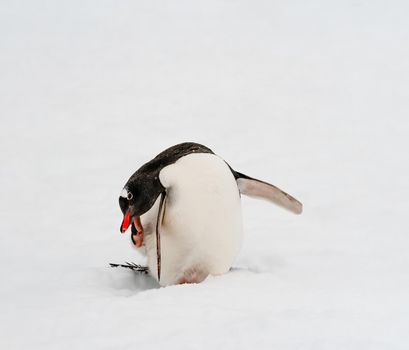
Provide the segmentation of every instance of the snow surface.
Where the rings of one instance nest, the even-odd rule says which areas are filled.
[[[407,1],[244,1],[139,1],[88,0],[63,2],[2,0],[0,7],[0,185],[1,244],[0,259],[0,348],[8,349],[409,349],[409,161],[409,26]],[[107,266],[109,262],[144,262],[131,246],[129,235],[120,236],[121,213],[116,199],[131,173],[166,147],[184,141],[195,141],[209,146],[239,171],[273,183],[304,202],[304,215],[295,216],[265,202],[243,198],[245,239],[234,269],[224,276],[209,278],[200,285],[184,285],[158,289],[150,278]]]

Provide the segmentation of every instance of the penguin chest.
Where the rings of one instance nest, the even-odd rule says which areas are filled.
[[[177,162],[162,169],[159,176],[161,183],[166,189],[166,195],[163,220],[159,228],[161,240],[161,285],[167,285],[188,282],[199,282],[208,276],[222,274],[228,271],[232,265],[239,251],[242,237],[242,225],[240,196],[235,179],[226,163],[216,155],[212,154],[198,153],[200,154],[190,154],[181,158]],[[158,203],[142,219],[143,224],[147,223],[149,228],[145,243],[149,269],[156,278],[156,237],[155,232]]]

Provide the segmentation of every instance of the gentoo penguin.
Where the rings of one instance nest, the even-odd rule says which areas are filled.
[[[231,267],[239,251],[242,238],[242,224],[240,194],[266,199],[296,214],[302,213],[302,204],[294,198],[271,184],[250,177],[234,170],[222,159],[205,146],[195,143],[182,143],[167,149],[138,169],[126,183],[119,197],[119,205],[124,216],[120,229],[123,234],[131,225],[132,229],[131,239],[135,246],[142,249],[147,255],[149,273],[156,278],[161,286],[185,283],[199,283],[209,275],[219,275],[227,272]]]

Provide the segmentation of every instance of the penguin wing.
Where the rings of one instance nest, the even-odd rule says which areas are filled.
[[[290,211],[295,214],[301,214],[303,209],[303,204],[293,197],[272,184],[256,179],[252,178],[248,176],[232,170],[234,176],[236,180],[240,193],[252,197],[267,200],[281,207]]]

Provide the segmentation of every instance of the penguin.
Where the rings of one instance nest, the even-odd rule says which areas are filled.
[[[131,226],[131,237],[133,244],[147,256],[148,272],[163,286],[187,283],[200,283],[210,275],[220,275],[229,271],[239,252],[243,234],[241,204],[241,194],[267,200],[296,214],[302,214],[302,204],[295,198],[273,185],[233,170],[229,164],[207,147],[198,143],[186,142],[170,147],[142,166],[128,179],[119,196],[119,205],[124,217],[119,230],[123,233]]]

